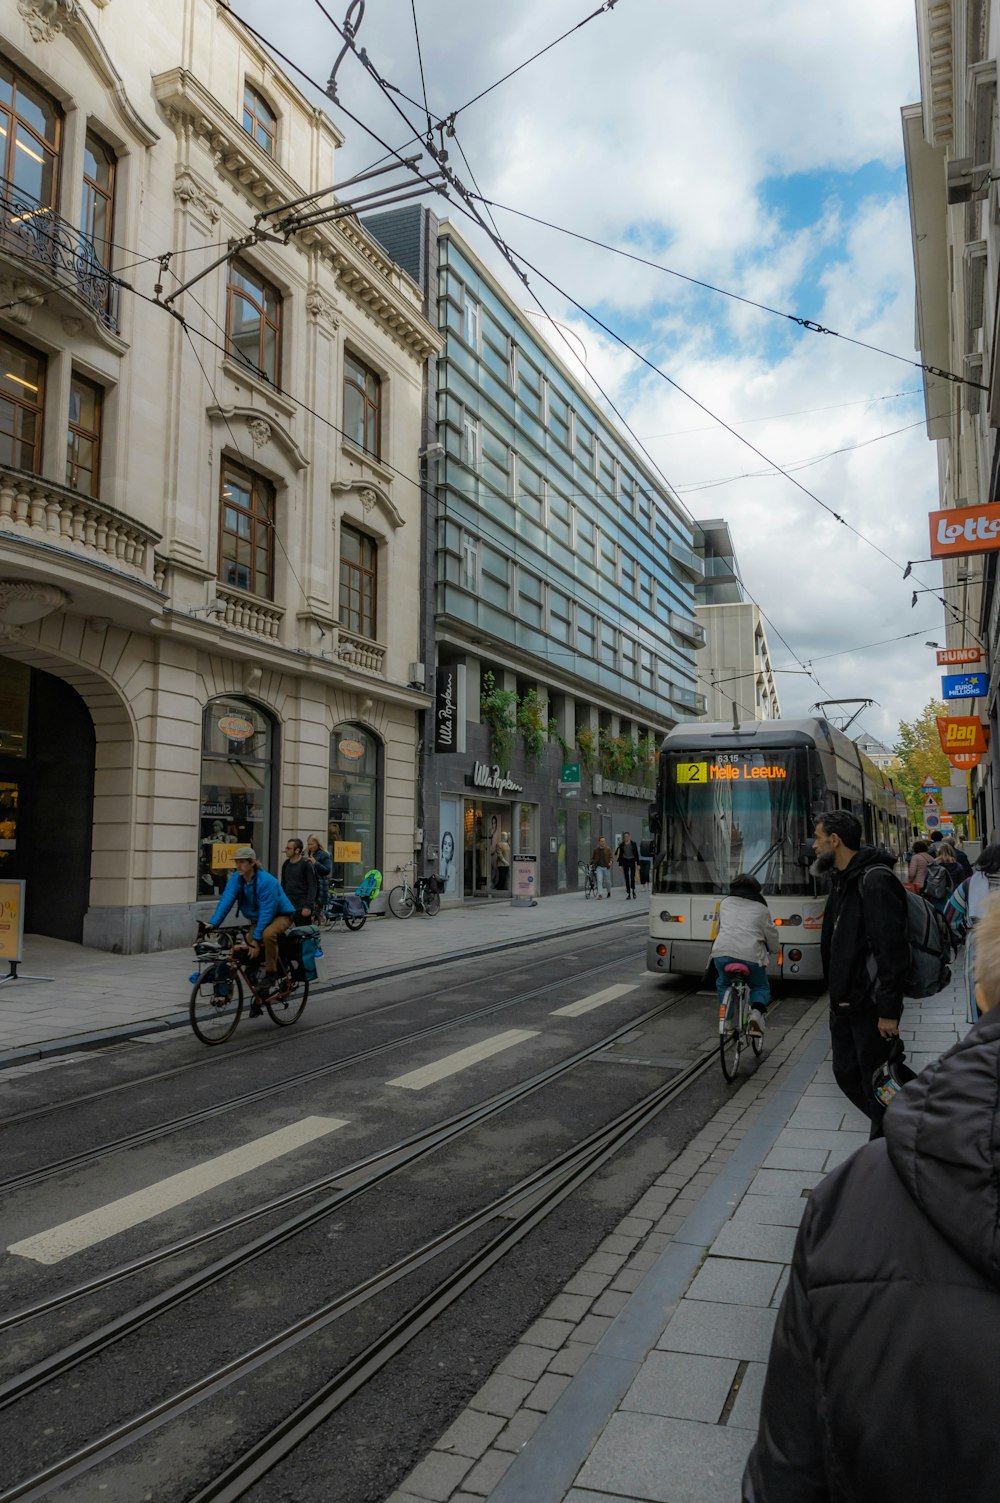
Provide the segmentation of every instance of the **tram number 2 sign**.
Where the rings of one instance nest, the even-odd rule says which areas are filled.
[[[708,762],[702,762],[676,763],[676,780],[678,785],[708,785]]]

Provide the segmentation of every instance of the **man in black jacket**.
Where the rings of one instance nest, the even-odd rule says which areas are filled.
[[[871,1090],[872,1072],[886,1060],[903,1008],[903,990],[910,961],[905,890],[893,871],[893,856],[874,847],[861,847],[862,824],[855,814],[837,809],[820,817],[816,825],[814,875],[831,875],[832,889],[825,908],[821,936],[821,955],[830,998],[830,1021],[834,1076],[841,1090],[871,1121],[871,1138],[880,1136],[884,1111]]]
[[[976,929],[976,997],[984,1014],[959,1043],[897,1094],[886,1115],[884,1140],[863,1147],[812,1191],[799,1232],[786,1291],[777,1320],[763,1394],[758,1437],[743,1479],[742,1503],[993,1503],[1000,1497],[1000,1451],[991,1407],[1000,1361],[1000,905],[996,900]]]
[[[286,844],[286,859],[281,868],[281,885],[286,895],[296,908],[296,923],[311,923],[318,899],[318,876],[315,866],[303,856],[303,840],[293,837]]]

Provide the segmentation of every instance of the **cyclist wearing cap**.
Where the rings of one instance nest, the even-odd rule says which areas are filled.
[[[721,1005],[729,982],[725,967],[735,961],[747,965],[751,1007],[749,1032],[762,1036],[770,995],[766,966],[768,951],[776,953],[779,947],[777,929],[770,915],[760,884],[752,875],[740,873],[730,882],[730,895],[722,899],[718,912],[718,931],[709,956],[715,964],[718,997]]]
[[[258,866],[255,850],[249,846],[239,846],[234,853],[235,871],[230,877],[208,925],[213,928],[222,923],[235,903],[238,912],[252,927],[249,950],[252,957],[259,956],[261,944],[264,948],[266,980],[259,993],[267,993],[278,972],[278,942],[280,935],[292,926],[295,910],[276,878]]]

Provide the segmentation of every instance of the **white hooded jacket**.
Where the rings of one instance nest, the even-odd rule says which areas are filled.
[[[768,952],[776,953],[779,947],[778,931],[765,903],[730,895],[721,900],[718,933],[710,953],[711,957],[724,956],[749,963],[766,964]]]

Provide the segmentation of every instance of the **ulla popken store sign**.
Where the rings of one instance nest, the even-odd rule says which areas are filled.
[[[450,753],[456,751],[457,713],[457,668],[454,664],[437,668],[435,684],[434,735],[434,752],[439,753]]]

